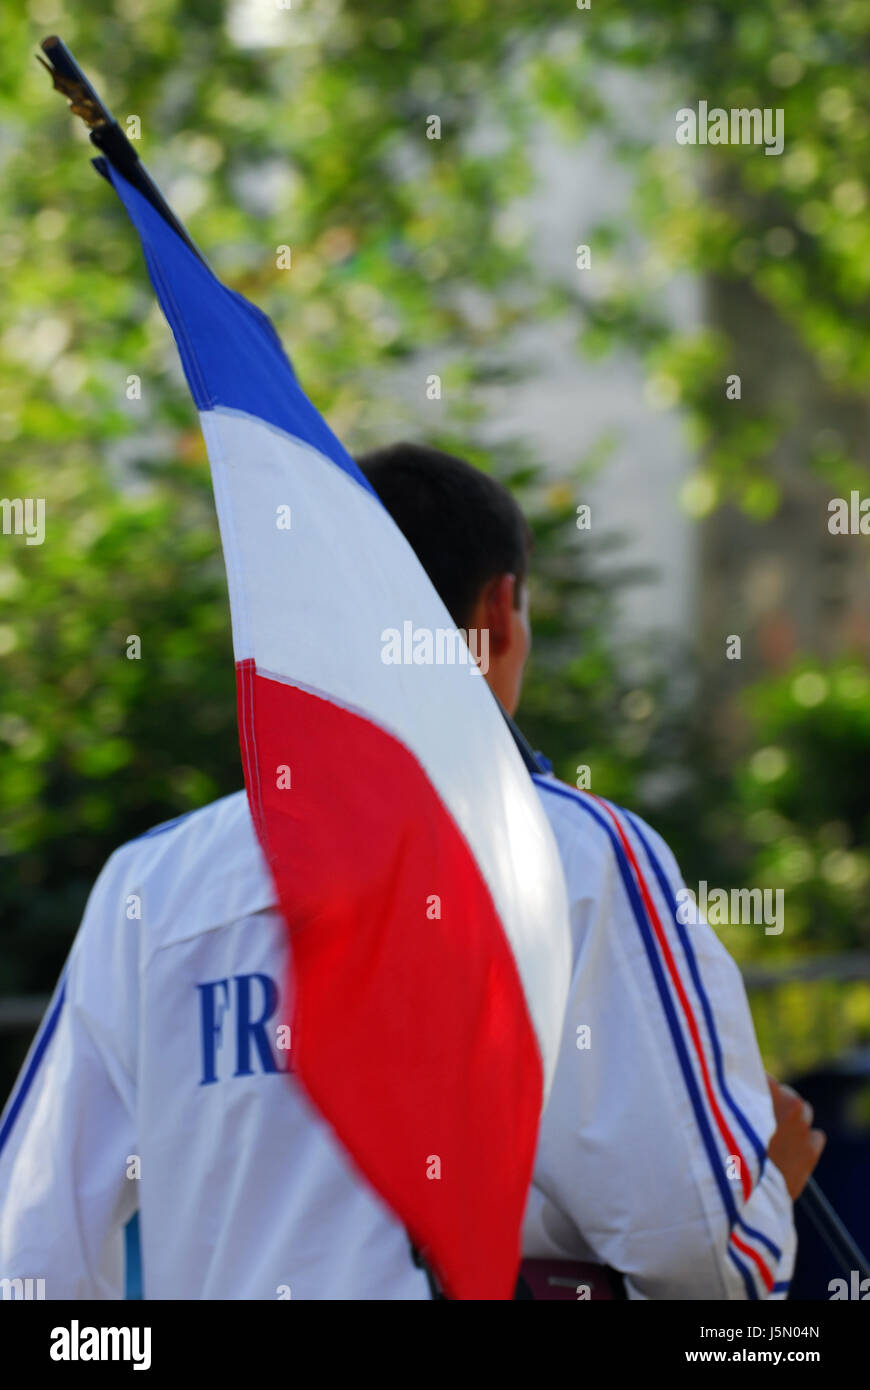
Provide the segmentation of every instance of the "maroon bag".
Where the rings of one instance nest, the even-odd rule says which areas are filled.
[[[608,1267],[596,1264],[552,1259],[527,1259],[522,1260],[515,1299],[592,1301],[624,1299],[625,1293],[620,1274]]]

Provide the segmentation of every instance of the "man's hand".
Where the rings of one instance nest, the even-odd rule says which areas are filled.
[[[800,1195],[817,1163],[826,1143],[826,1136],[823,1131],[811,1128],[813,1117],[812,1107],[791,1088],[781,1084],[768,1075],[768,1081],[773,1103],[776,1126],[768,1147],[768,1155],[784,1176],[789,1193],[793,1201]]]

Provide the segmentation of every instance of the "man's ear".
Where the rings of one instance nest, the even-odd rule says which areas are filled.
[[[478,608],[483,618],[481,625],[489,629],[490,652],[494,656],[502,656],[509,647],[512,639],[512,619],[516,581],[514,574],[505,573],[492,579],[485,585]]]

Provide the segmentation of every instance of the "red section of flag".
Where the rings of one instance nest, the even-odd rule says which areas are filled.
[[[453,1299],[510,1299],[514,1288],[520,1254],[520,1228],[533,1165],[542,1096],[542,1071],[538,1047],[512,952],[476,860],[422,768],[405,746],[368,720],[315,695],[257,674],[252,660],[237,665],[240,733],[248,794],[291,938],[293,969],[295,1073],[369,1181],[397,1214]]]

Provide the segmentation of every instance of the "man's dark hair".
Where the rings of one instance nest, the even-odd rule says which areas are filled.
[[[463,460],[433,448],[407,443],[399,443],[366,453],[357,459],[358,465],[406,537],[458,627],[466,628],[475,603],[486,582],[503,573],[515,574],[517,606],[527,571],[532,539],[530,528],[514,499],[503,485]]]

